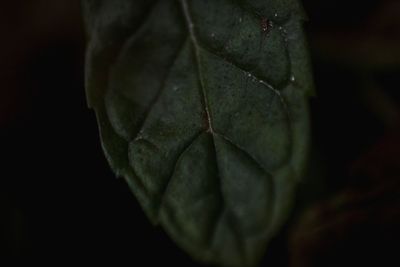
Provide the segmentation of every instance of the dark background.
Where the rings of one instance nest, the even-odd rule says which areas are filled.
[[[83,71],[85,40],[78,1],[64,0],[39,0],[21,1],[2,1],[0,12],[0,156],[0,266],[5,261],[55,264],[69,262],[75,263],[113,261],[113,265],[123,261],[132,266],[155,266],[159,261],[177,266],[197,266],[158,228],[151,225],[123,180],[116,179],[110,170],[101,150],[94,113],[87,108],[84,91],[84,75]],[[396,265],[396,243],[399,239],[400,211],[400,130],[399,109],[400,93],[400,2],[395,0],[303,0],[309,18],[306,29],[309,40],[316,85],[317,97],[311,100],[313,131],[313,153],[310,163],[309,182],[303,184],[299,199],[307,199],[307,205],[297,211],[269,249],[261,266],[360,266],[366,263],[374,263],[379,266]]]

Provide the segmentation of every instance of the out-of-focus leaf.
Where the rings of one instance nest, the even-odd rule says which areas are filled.
[[[361,21],[357,27],[350,27],[348,23],[338,22],[339,26],[334,29],[329,30],[325,29],[318,33],[314,34],[313,40],[314,52],[319,58],[351,67],[360,70],[386,70],[389,68],[393,68],[397,69],[400,64],[400,51],[398,48],[400,45],[400,23],[399,19],[400,13],[400,1],[383,0],[381,1],[369,1],[370,9],[372,13]],[[338,6],[342,5],[336,1],[331,1],[331,5]],[[330,6],[324,2],[316,1],[323,5]],[[319,7],[317,3],[313,3],[314,8]]]
[[[303,215],[292,232],[290,245],[291,257],[291,267],[349,266],[368,265],[399,265],[398,248],[395,244],[400,236],[398,226],[400,222],[400,155],[399,128],[386,135],[364,155],[356,161],[352,169],[352,176],[346,187],[332,198],[314,205]],[[330,259],[328,265],[326,259]]]

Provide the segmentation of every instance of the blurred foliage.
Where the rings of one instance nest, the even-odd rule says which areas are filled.
[[[291,252],[290,266],[297,267],[310,266],[356,266],[369,265],[386,266],[399,264],[395,244],[400,236],[399,226],[400,222],[400,96],[399,92],[400,72],[400,2],[390,0],[378,1],[316,1],[305,1],[310,17],[310,40],[316,71],[317,85],[320,99],[315,100],[314,107],[317,111],[322,103],[328,103],[321,116],[314,114],[316,132],[321,134],[316,142],[317,148],[326,160],[326,183],[328,187],[325,196],[310,206],[291,230],[289,248]],[[340,130],[333,130],[332,127],[345,127]],[[316,20],[322,23],[312,23]],[[330,8],[330,12],[323,11]]]
[[[397,253],[398,247],[395,245],[400,235],[400,196],[399,192],[400,184],[399,174],[400,170],[400,159],[399,155],[400,147],[400,127],[395,131],[387,134],[352,166],[350,178],[346,186],[332,197],[313,205],[303,216],[292,232],[290,246],[293,252],[290,266],[300,267],[307,266],[358,266],[365,265],[388,266],[398,261]]]

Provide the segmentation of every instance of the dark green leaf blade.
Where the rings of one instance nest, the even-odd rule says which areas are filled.
[[[114,171],[125,178],[147,214],[154,223],[160,223],[176,242],[198,260],[223,266],[254,266],[262,255],[271,237],[278,232],[290,209],[295,188],[300,179],[307,156],[309,132],[307,98],[312,89],[311,77],[302,28],[303,14],[297,0],[241,1],[228,0],[106,1],[85,0],[85,17],[90,40],[87,56],[86,84],[89,105],[96,110],[104,151]]]

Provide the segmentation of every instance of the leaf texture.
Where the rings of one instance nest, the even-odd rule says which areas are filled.
[[[309,126],[307,98],[312,91],[312,82],[302,27],[304,16],[298,0],[139,0],[85,0],[84,5],[87,30],[90,38],[86,63],[86,86],[89,105],[96,111],[104,150],[109,163],[118,176],[123,176],[153,223],[161,224],[178,245],[199,261],[222,266],[255,266],[261,258],[269,241],[279,230],[290,210],[296,185],[300,180],[307,156],[309,141]]]

